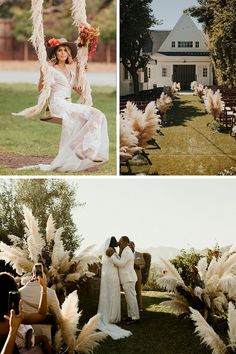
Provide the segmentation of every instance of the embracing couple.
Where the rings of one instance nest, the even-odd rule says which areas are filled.
[[[140,317],[135,288],[137,277],[134,267],[134,255],[129,245],[130,243],[128,236],[122,236],[118,243],[114,235],[106,241],[102,261],[102,268],[100,292],[98,311],[101,315],[101,320],[99,324],[98,329],[108,334],[114,339],[118,339],[126,337],[132,334],[131,332],[123,329],[114,324],[121,323],[121,303],[120,284],[121,284],[124,292],[127,305],[127,312],[128,316],[126,324],[138,323]],[[116,249],[119,245],[119,255],[116,250]]]

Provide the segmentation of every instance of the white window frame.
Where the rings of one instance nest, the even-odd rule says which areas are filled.
[[[202,76],[204,77],[208,77],[208,68],[207,67],[203,67]]]
[[[178,41],[178,48],[193,48],[193,41]]]
[[[162,77],[167,77],[167,67],[162,67]]]

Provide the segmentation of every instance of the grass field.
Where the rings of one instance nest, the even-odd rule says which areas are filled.
[[[168,298],[167,293],[155,292],[143,292],[143,301],[145,309],[141,314],[141,320],[139,324],[127,326],[123,325],[121,327],[130,330],[133,334],[131,337],[119,340],[112,340],[109,336],[101,346],[94,351],[94,354],[180,354],[209,354],[212,352],[208,348],[200,343],[200,339],[194,333],[194,327],[192,321],[188,318],[179,318],[168,312],[158,304]],[[96,313],[97,303],[89,298],[90,299],[84,302],[81,298],[80,304],[80,308],[83,309],[85,320]],[[126,308],[124,299],[122,296],[122,312],[124,317]]]
[[[32,119],[21,117],[12,116],[11,113],[20,111],[24,108],[29,107],[35,104],[37,99],[37,90],[35,85],[29,84],[0,84],[0,152],[9,152],[23,155],[50,156],[52,161],[57,154],[60,137],[61,126],[54,124],[41,122],[38,117]],[[109,162],[103,165],[95,172],[88,172],[68,173],[63,175],[72,174],[79,175],[111,175],[116,174],[116,96],[115,89],[111,87],[93,87],[93,96],[94,106],[104,112],[108,121],[110,145],[110,157]],[[62,173],[51,172],[47,173],[43,172],[38,169],[34,170],[28,170],[20,171],[16,169],[8,168],[0,165],[0,174],[3,175],[43,175],[47,174],[52,175],[62,175]],[[76,102],[76,95],[73,95],[73,102]]]
[[[169,126],[164,127],[160,130],[164,133],[164,136],[157,135],[156,139],[161,148],[160,150],[147,150],[150,154],[150,158],[153,164],[149,174],[170,175],[216,175],[220,172],[231,167],[236,167],[236,143],[235,139],[231,137],[229,133],[218,132],[214,132],[207,124],[213,120],[212,116],[205,113],[204,105],[197,96],[189,95],[180,95],[174,102],[174,106],[167,114],[167,120],[171,121]]]

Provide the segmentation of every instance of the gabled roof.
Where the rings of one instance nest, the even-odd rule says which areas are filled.
[[[146,42],[143,47],[143,51],[147,53],[151,53],[152,54],[158,52],[158,51],[162,44],[168,36],[171,31],[170,31],[151,30],[150,31],[150,36],[151,36],[150,40],[146,41]]]
[[[208,52],[207,40],[205,36],[203,35],[202,31],[198,29],[196,25],[188,14],[184,13],[182,15],[172,30],[163,42],[159,48],[158,52],[179,52],[183,51],[183,48],[178,48],[178,41],[186,42],[191,41],[195,42],[199,42],[199,47],[194,47],[190,50],[193,52]],[[176,42],[175,47],[172,47],[171,42]]]

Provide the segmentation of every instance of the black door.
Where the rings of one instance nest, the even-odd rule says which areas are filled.
[[[190,90],[190,83],[193,81],[195,81],[196,75],[196,66],[194,65],[174,65],[173,68],[173,82],[180,82],[181,86],[181,89],[188,90]]]

